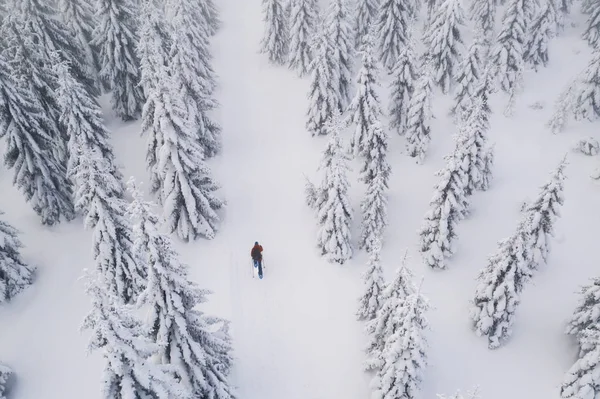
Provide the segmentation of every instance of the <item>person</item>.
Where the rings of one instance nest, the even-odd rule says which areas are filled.
[[[262,255],[263,247],[257,242],[256,241],[251,251],[251,255],[254,265],[254,267],[259,269],[258,270],[259,278],[262,278],[263,275],[262,270],[262,260],[263,256]]]

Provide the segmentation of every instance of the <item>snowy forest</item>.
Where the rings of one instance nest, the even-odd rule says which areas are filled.
[[[596,128],[600,115],[600,0],[0,0],[0,256],[0,399],[192,399],[360,398],[401,399],[600,398],[600,278],[596,257],[600,225],[600,146]],[[251,250],[256,242],[264,253],[259,274]]]

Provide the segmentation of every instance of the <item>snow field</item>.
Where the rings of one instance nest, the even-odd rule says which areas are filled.
[[[258,49],[263,27],[259,0],[221,1],[223,27],[214,40],[215,68],[220,78],[218,121],[223,125],[224,153],[209,163],[228,203],[221,229],[214,240],[176,244],[195,281],[215,292],[203,309],[231,319],[236,361],[232,381],[242,399],[363,398],[370,394],[368,374],[362,372],[363,324],[355,321],[354,314],[368,256],[360,250],[344,267],[321,260],[315,247],[316,222],[303,200],[304,174],[313,177],[327,138],[313,138],[304,130],[308,82],[284,67],[272,67]],[[451,151],[455,128],[446,114],[452,98],[435,95],[431,145],[423,166],[404,155],[404,140],[391,130],[388,159],[392,166],[388,207],[390,223],[386,230],[382,259],[386,278],[390,280],[406,247],[410,252],[409,268],[425,278],[423,291],[431,300],[429,361],[420,398],[434,398],[436,393],[451,393],[478,385],[483,399],[498,399],[507,397],[558,398],[560,382],[576,356],[576,346],[563,334],[564,324],[575,308],[578,286],[597,274],[596,246],[600,228],[600,189],[589,177],[599,159],[571,153],[566,173],[565,200],[547,266],[543,266],[523,292],[512,337],[505,346],[490,352],[484,339],[470,331],[468,312],[476,277],[499,241],[515,230],[521,201],[533,197],[548,175],[578,139],[595,134],[594,124],[570,123],[564,133],[553,136],[544,125],[553,112],[553,103],[568,81],[587,64],[589,49],[579,36],[583,26],[571,27],[550,45],[550,67],[525,75],[525,91],[518,97],[515,114],[510,120],[501,115],[507,99],[503,94],[493,95],[490,142],[497,145],[491,190],[471,196],[471,216],[458,224],[457,250],[444,272],[434,272],[422,266],[417,249],[418,232],[437,180],[433,173],[444,165],[442,157]],[[51,228],[41,227],[38,218],[11,184],[11,173],[0,165],[0,209],[7,211],[5,219],[23,232],[24,256],[29,263],[40,267],[36,283],[0,310],[0,360],[11,366],[20,379],[13,396],[18,399],[100,397],[101,361],[97,354],[86,357],[87,336],[77,330],[90,305],[79,279],[84,267],[92,267],[90,232],[84,231],[80,219]],[[122,124],[105,108],[118,162],[124,166],[124,176],[133,175],[147,187],[148,175],[145,169],[145,139],[139,137],[139,123]],[[265,279],[250,278],[249,250],[256,239],[265,247]],[[356,242],[359,234],[360,200],[366,187],[356,179],[360,163],[354,161],[351,192],[355,215],[353,235]],[[387,109],[387,77],[381,89],[382,109]],[[546,103],[542,111],[529,108],[536,100]]]

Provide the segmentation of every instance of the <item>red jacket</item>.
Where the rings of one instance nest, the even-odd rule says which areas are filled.
[[[258,260],[262,259],[262,255],[263,247],[260,245],[254,245],[251,251],[251,257],[254,259],[258,259]]]

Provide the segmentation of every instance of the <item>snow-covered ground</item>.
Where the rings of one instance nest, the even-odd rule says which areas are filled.
[[[304,129],[308,80],[298,79],[292,71],[271,66],[257,50],[262,33],[260,0],[221,0],[220,5],[223,27],[214,40],[215,68],[220,77],[219,115],[224,131],[224,153],[210,162],[228,203],[222,227],[215,240],[177,244],[197,283],[215,292],[205,310],[232,319],[236,364],[232,379],[242,399],[357,399],[369,396],[369,376],[362,371],[364,337],[363,326],[354,316],[367,256],[360,251],[344,267],[323,261],[315,248],[316,224],[312,213],[304,204],[304,175],[314,176],[325,140],[311,137]],[[496,247],[497,241],[512,233],[520,216],[520,203],[533,195],[577,139],[595,134],[595,125],[571,123],[563,134],[552,135],[545,126],[558,94],[589,59],[589,48],[580,38],[581,26],[569,26],[564,34],[551,43],[549,68],[526,73],[525,92],[518,98],[516,113],[509,119],[501,114],[507,98],[494,96],[490,140],[497,145],[492,189],[472,196],[472,215],[458,226],[458,249],[445,272],[433,272],[421,264],[417,251],[417,233],[437,179],[433,173],[443,165],[443,156],[450,151],[455,128],[446,116],[450,98],[435,98],[431,148],[424,166],[403,155],[404,140],[391,131],[390,156],[393,172],[390,182],[390,225],[386,232],[382,258],[387,279],[392,276],[406,247],[411,255],[409,267],[424,278],[423,291],[432,300],[429,363],[420,398],[429,398],[478,385],[484,399],[503,399],[507,397],[550,399],[559,397],[559,384],[577,354],[569,338],[563,334],[564,323],[575,308],[578,286],[597,275],[597,239],[600,235],[600,186],[588,177],[598,163],[597,157],[570,154],[564,206],[548,263],[525,289],[511,340],[502,348],[490,352],[485,339],[476,337],[469,325],[469,301],[473,296],[477,274]],[[91,267],[91,233],[83,230],[81,219],[51,228],[40,226],[38,218],[11,184],[12,173],[0,165],[0,209],[6,212],[5,218],[22,231],[26,261],[39,267],[37,282],[9,304],[0,308],[0,359],[14,369],[18,377],[14,399],[100,398],[102,360],[97,354],[86,356],[87,335],[77,330],[90,305],[79,280],[83,268]],[[137,123],[122,124],[107,111],[107,120],[124,174],[147,180],[144,158],[146,145]],[[256,239],[265,247],[265,279],[252,278],[249,250]],[[356,219],[354,236],[358,236],[359,205],[364,186],[353,179],[352,193]],[[545,107],[539,110],[529,107],[539,100]],[[384,84],[382,98],[388,97]]]

